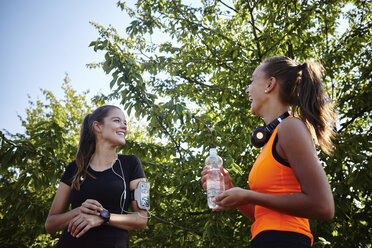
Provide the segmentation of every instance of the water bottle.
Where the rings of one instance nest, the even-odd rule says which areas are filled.
[[[208,204],[209,208],[214,208],[218,206],[212,201],[218,194],[224,192],[225,188],[224,181],[224,177],[221,171],[220,172],[220,167],[222,167],[223,162],[221,157],[220,156],[219,157],[215,148],[211,148],[210,150],[210,154],[207,158],[205,162],[206,166],[210,167],[207,178],[207,194]]]

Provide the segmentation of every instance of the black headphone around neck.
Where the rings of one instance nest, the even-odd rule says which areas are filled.
[[[255,129],[254,130],[251,135],[251,142],[255,147],[259,148],[265,145],[266,143],[269,139],[273,131],[276,127],[281,121],[289,116],[289,114],[290,113],[286,112],[285,113],[267,125],[258,127]]]

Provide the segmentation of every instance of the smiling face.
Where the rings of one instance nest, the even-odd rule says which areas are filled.
[[[96,122],[95,125],[96,134],[97,142],[103,142],[108,143],[113,146],[120,146],[125,144],[126,142],[125,138],[128,132],[126,119],[124,113],[119,109],[114,108],[110,110],[107,116],[103,119],[103,123]]]
[[[263,65],[261,65],[257,67],[252,75],[252,81],[248,88],[245,91],[248,95],[251,102],[251,110],[252,114],[261,116],[260,115],[262,106],[266,101],[268,96],[265,92],[267,85],[268,80],[266,74],[265,74],[263,69]]]

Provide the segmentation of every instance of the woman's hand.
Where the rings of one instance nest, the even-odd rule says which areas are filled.
[[[102,205],[97,201],[92,199],[87,199],[79,208],[81,213],[93,215],[98,215],[99,217],[100,211],[102,211],[104,209]]]
[[[229,175],[229,172],[221,166],[220,169],[221,172],[224,176],[225,190],[229,189],[234,187],[234,186],[231,181],[231,179]],[[203,184],[203,188],[206,189],[207,189],[207,182],[208,174],[210,170],[210,166],[205,166],[201,174],[202,176],[201,181]]]
[[[72,219],[69,223],[68,227],[68,231],[71,235],[75,237],[79,237],[86,233],[90,228],[98,226],[102,224],[103,220],[100,216],[100,212],[104,209],[102,205],[97,201],[92,199],[87,199],[79,208],[79,214]]]
[[[250,191],[238,187],[234,187],[229,189],[222,193],[217,196],[214,201],[217,205],[217,207],[212,209],[214,210],[212,211],[219,211],[235,209],[243,205],[248,203],[247,199],[247,195],[248,195]]]
[[[100,216],[82,213],[81,213],[71,220],[68,226],[68,232],[74,237],[78,238],[82,236],[84,234],[90,229],[94,227],[100,226],[104,221]]]

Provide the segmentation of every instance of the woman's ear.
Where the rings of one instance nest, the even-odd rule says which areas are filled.
[[[92,123],[93,127],[93,131],[97,133],[101,133],[102,127],[102,125],[97,121],[95,121]]]
[[[274,77],[269,77],[271,78],[267,79],[267,84],[265,89],[265,93],[269,93],[273,90],[274,90],[277,84],[277,79]]]

